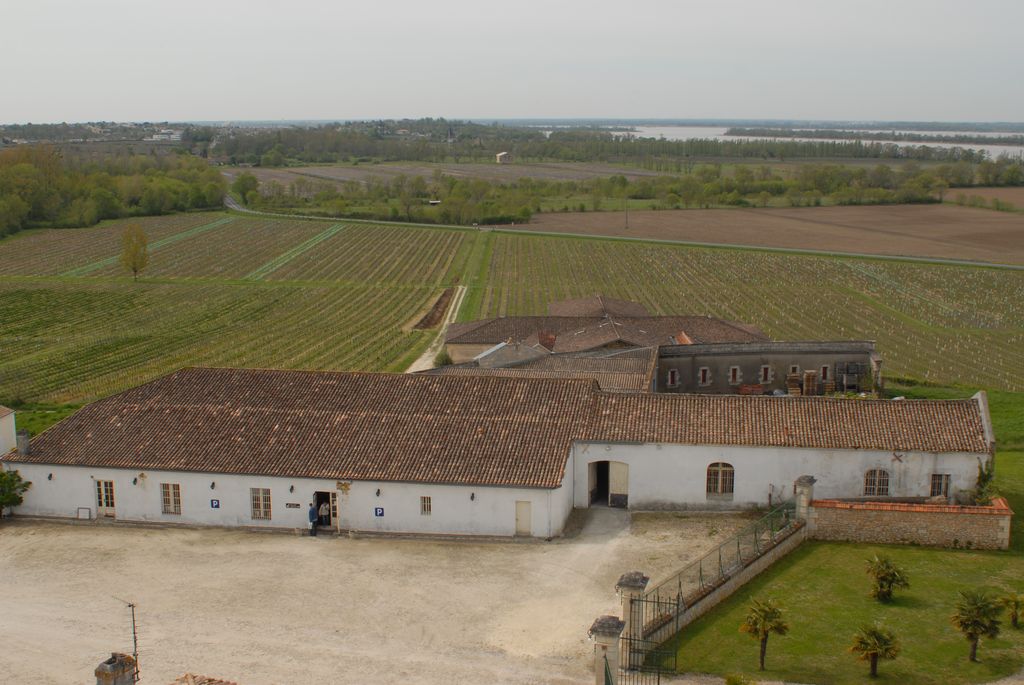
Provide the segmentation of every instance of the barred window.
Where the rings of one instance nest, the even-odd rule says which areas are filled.
[[[251,518],[255,520],[271,520],[271,492],[269,488],[250,488],[252,511]]]
[[[432,508],[431,497],[429,496],[420,496],[421,511],[421,515],[427,516],[431,515]]]
[[[887,471],[883,469],[871,469],[866,472],[864,482],[864,496],[887,496],[889,493],[889,475]]]
[[[733,494],[734,490],[734,468],[731,464],[720,462],[710,464],[707,470],[707,484],[706,491],[708,495],[722,495]]]
[[[161,483],[162,513],[168,514],[181,515],[181,507],[180,484],[174,483]]]
[[[931,479],[931,483],[930,496],[934,497],[938,496],[949,497],[950,474],[932,474]]]

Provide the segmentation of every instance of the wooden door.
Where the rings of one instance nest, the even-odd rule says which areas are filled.
[[[115,517],[115,510],[114,482],[107,480],[96,480],[97,509],[97,517]]]
[[[531,502],[527,501],[516,501],[515,512],[516,519],[515,524],[516,536],[532,536],[532,511]]]
[[[338,508],[338,501],[337,492],[330,492],[330,506],[331,524],[336,530],[340,531],[340,524]]]

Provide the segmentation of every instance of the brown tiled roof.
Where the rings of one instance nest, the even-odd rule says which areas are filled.
[[[29,456],[9,452],[5,461],[121,468],[342,479],[555,488],[561,483],[572,441],[610,441],[900,451],[988,453],[982,400],[908,401],[781,397],[618,394],[600,392],[593,380],[518,378],[477,376],[212,369],[186,369],[87,406],[33,439]]]
[[[0,419],[14,413],[14,410],[11,409],[4,406],[0,405]]]
[[[550,380],[393,374],[213,369],[183,370],[87,406],[33,439],[29,456],[8,454],[11,461],[126,468],[364,480],[558,487],[570,444],[589,420],[594,392],[593,381]]]
[[[593,295],[593,296],[577,299],[570,299],[553,302],[548,305],[548,315],[553,316],[584,317],[602,317],[606,316],[627,317],[649,317],[650,313],[647,308],[639,303],[607,297],[602,295]]]
[[[542,331],[555,334],[554,346],[548,348],[555,352],[572,352],[593,349],[618,341],[640,347],[667,345],[690,342],[695,343],[715,343],[761,341],[768,339],[766,335],[754,327],[704,316],[623,317],[505,317],[464,324],[447,332],[446,342],[452,344],[495,344],[508,341],[524,341],[528,344],[538,342],[537,334]]]
[[[545,354],[539,357],[514,360],[507,363],[485,364],[486,359],[455,365],[442,366],[421,373],[444,375],[517,377],[522,378],[540,378],[595,379],[602,390],[610,392],[649,392],[658,356],[656,347],[623,350],[565,354]],[[501,348],[494,354],[500,354]]]
[[[830,449],[869,449],[889,451],[962,452],[985,453],[989,451],[979,404],[976,400],[913,401],[869,400],[820,397],[784,397],[662,394],[626,395],[601,394],[598,398],[596,420],[590,431],[594,440],[631,442],[788,447]]]

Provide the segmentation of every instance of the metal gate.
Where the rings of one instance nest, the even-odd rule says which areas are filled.
[[[677,652],[664,644],[659,644],[650,639],[652,625],[665,626],[667,622],[663,609],[656,600],[639,597],[629,600],[629,614],[628,627],[620,641],[620,674],[616,683],[620,685],[660,685],[662,673],[675,673]],[[678,621],[678,614],[673,614],[667,621]],[[679,631],[673,630],[672,635]]]

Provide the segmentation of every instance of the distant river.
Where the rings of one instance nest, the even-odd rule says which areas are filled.
[[[631,134],[638,137],[663,138],[670,140],[711,139],[719,140],[772,139],[768,137],[756,137],[726,136],[727,127],[673,126],[636,126]],[[995,144],[985,145],[897,142],[896,145],[925,145],[933,147],[962,147],[966,149],[985,150],[991,158],[995,159],[1004,154],[1014,157],[1024,157],[1024,147],[1013,145],[1001,145]],[[924,133],[943,135],[952,135],[966,132],[946,131],[929,131]],[[816,141],[828,139],[787,138],[779,140]],[[1017,134],[995,133],[984,133],[993,138]],[[863,142],[893,143],[893,141],[884,141],[864,140]]]

